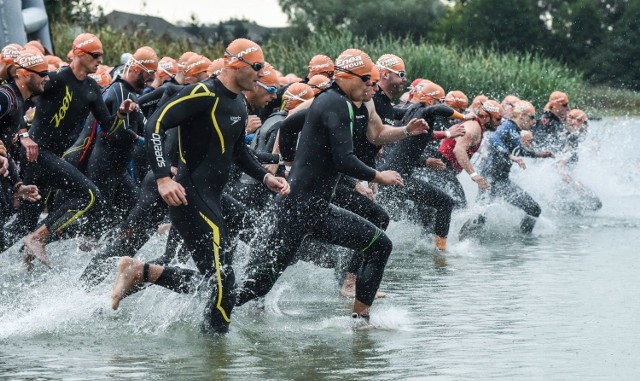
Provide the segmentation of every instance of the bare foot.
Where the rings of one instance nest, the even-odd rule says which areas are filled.
[[[112,309],[117,310],[120,302],[131,288],[142,282],[142,275],[144,263],[136,260],[130,257],[124,257],[119,261],[118,268],[118,272],[114,286],[112,290]]]
[[[24,255],[25,257],[29,256],[37,258],[41,262],[48,267],[51,268],[50,260],[45,253],[45,243],[39,239],[35,238],[32,233],[23,239],[24,247]]]
[[[163,235],[167,234],[170,229],[172,225],[169,223],[165,224],[160,224],[157,230],[157,231],[159,235]]]
[[[355,276],[352,280],[348,275],[344,281],[340,291],[340,295],[344,297],[351,298],[355,298],[356,294],[356,285]],[[385,294],[380,292],[376,292],[375,299],[384,298],[387,296]]]
[[[340,295],[344,297],[351,298],[355,298],[355,281],[346,279],[345,280],[340,290]]]

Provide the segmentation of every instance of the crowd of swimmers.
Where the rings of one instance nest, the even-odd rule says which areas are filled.
[[[50,54],[36,40],[21,46],[12,43],[2,49],[0,68],[0,190],[0,253],[17,244],[28,271],[38,263],[52,265],[44,247],[52,241],[76,238],[83,250],[92,250],[93,256],[77,283],[89,291],[114,271],[114,258],[120,258],[112,294],[113,310],[126,297],[154,283],[179,293],[209,292],[202,328],[211,333],[227,333],[233,308],[266,295],[286,268],[300,259],[326,266],[339,266],[343,275],[340,294],[355,299],[351,314],[356,323],[365,325],[378,291],[393,245],[385,230],[403,207],[434,241],[434,251],[445,256],[453,211],[468,207],[460,176],[469,176],[483,197],[501,198],[525,212],[519,229],[525,234],[531,233],[541,212],[540,204],[508,177],[513,164],[525,169],[523,157],[554,158],[563,181],[577,193],[587,189],[571,175],[589,125],[585,112],[570,107],[568,95],[555,90],[539,114],[532,103],[509,94],[501,102],[479,94],[471,102],[461,90],[446,91],[431,79],[415,78],[407,88],[408,74],[403,59],[389,52],[374,61],[360,49],[347,49],[334,59],[321,54],[310,58],[306,78],[282,74],[266,61],[261,46],[247,39],[236,39],[225,48],[224,57],[211,59],[190,51],[177,58],[159,57],[152,47],[142,46],[115,68],[103,65],[103,44],[94,34],[78,34],[65,60]],[[133,257],[161,227],[170,225],[165,252],[147,263]],[[240,240],[251,249],[239,285],[234,274],[233,255]],[[482,215],[464,226],[477,228],[484,219]],[[330,252],[340,256],[340,261],[325,258]],[[596,196],[591,209],[602,206]]]

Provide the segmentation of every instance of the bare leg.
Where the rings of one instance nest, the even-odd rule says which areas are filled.
[[[356,275],[352,273],[346,273],[344,281],[340,291],[340,295],[344,297],[355,298]],[[380,292],[376,292],[376,298],[384,298],[386,295]]]
[[[361,315],[369,315],[369,306],[356,299],[353,306],[352,312]]]
[[[114,286],[112,290],[112,309],[116,310],[118,308],[120,301],[124,298],[128,291],[138,284],[142,283],[145,263],[130,257],[124,257],[119,261],[118,268],[118,272]],[[160,276],[164,269],[162,266],[150,264],[148,274],[149,282],[154,283]]]
[[[24,251],[23,260],[27,265],[28,269],[32,268],[31,262],[34,257],[51,269],[50,259],[45,255],[45,244],[51,234],[45,225],[43,225],[34,232],[25,237],[23,241],[24,245]]]

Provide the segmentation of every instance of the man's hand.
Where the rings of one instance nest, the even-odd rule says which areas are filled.
[[[526,165],[523,159],[520,157],[512,155],[509,156],[509,157],[511,161],[512,161],[519,165],[521,169],[526,169]]]
[[[539,151],[541,152],[537,152],[535,156],[538,158],[555,158],[555,156],[552,152],[548,151]]]
[[[411,120],[410,120],[408,124],[406,126],[408,132],[410,136],[415,136],[427,133],[430,127],[427,122],[423,119],[419,119],[415,118]]]
[[[290,191],[290,187],[288,183],[285,178],[281,177],[277,177],[269,173],[264,177],[263,184],[267,186],[271,191],[276,192],[283,196],[288,195]]]
[[[37,160],[37,159],[39,152],[38,144],[35,142],[29,137],[25,137],[25,138],[20,139],[20,144],[24,147],[26,151],[27,161],[32,162],[38,161]]]
[[[35,202],[41,199],[38,189],[36,185],[20,185],[13,197],[31,202]]]
[[[186,192],[182,185],[178,183],[169,177],[164,177],[156,180],[158,188],[158,191],[162,198],[168,205],[173,206],[187,205]]]
[[[7,177],[9,174],[8,168],[9,166],[9,159],[3,156],[0,156],[0,175],[4,176],[2,177]]]
[[[255,115],[248,115],[246,131],[246,135],[254,132],[259,128],[261,127],[262,123],[259,117]]]
[[[448,130],[449,134],[450,132],[451,138],[454,138],[465,135],[466,131],[463,125],[462,124],[458,124],[449,128]]]
[[[428,158],[426,161],[426,166],[429,168],[439,170],[443,170],[447,167],[441,159],[432,158]]]
[[[6,148],[3,143],[1,139],[0,141],[0,156],[6,157],[7,156],[7,152]]]
[[[375,199],[374,198],[374,194],[372,189],[366,186],[360,182],[356,182],[355,188],[356,192],[357,192],[365,196],[371,200]]]
[[[476,182],[480,189],[483,190],[483,191],[488,189],[489,185],[485,178],[479,175],[476,175],[472,177],[472,179],[475,183]]]
[[[118,117],[122,116],[121,120],[122,119],[123,119],[125,114],[128,114],[137,110],[138,110],[138,104],[133,101],[133,100],[129,99],[125,99],[121,104],[118,110]]]
[[[395,185],[404,186],[403,180],[401,176],[398,172],[390,170],[385,170],[387,171],[376,172],[376,175],[373,181],[383,185]]]

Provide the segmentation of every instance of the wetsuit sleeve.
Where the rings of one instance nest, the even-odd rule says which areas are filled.
[[[295,154],[297,144],[298,136],[304,125],[307,113],[309,109],[305,109],[287,117],[282,123],[280,130],[279,144],[282,157],[286,161],[293,161]]]
[[[0,118],[2,118],[8,114],[11,109],[12,104],[10,96],[6,92],[4,89],[0,88]]]
[[[118,105],[116,105],[115,111],[111,114],[105,102],[102,97],[98,97],[91,105],[92,114],[93,114],[95,118],[100,124],[103,127],[103,131],[108,130],[116,129],[122,126],[123,122],[122,120],[118,118],[116,114]],[[89,86],[94,86],[97,88],[95,90],[99,95],[100,91],[98,85],[94,81],[93,83],[89,82]]]
[[[149,163],[155,175],[156,179],[170,176],[170,168],[168,156],[163,146],[163,140],[167,130],[173,128],[180,126],[185,126],[182,128],[201,128],[202,126],[187,122],[195,115],[210,112],[217,97],[213,96],[204,86],[198,84],[186,87],[180,92],[170,101],[160,107],[151,117],[148,121],[145,130],[146,149]]]
[[[280,155],[266,152],[258,152],[251,148],[248,148],[251,152],[257,159],[261,164],[278,164],[280,159]]]
[[[352,177],[368,181],[372,181],[375,177],[376,173],[374,169],[369,167],[357,158],[353,151],[352,128],[354,121],[353,109],[350,110],[350,103],[345,102],[343,105],[334,105],[323,110],[323,122],[329,132],[329,139],[331,152],[333,162],[339,172]]]
[[[498,151],[504,154],[509,155],[510,151],[506,144],[504,143],[505,139],[509,139],[509,129],[507,125],[503,125],[497,129],[491,137],[490,142],[493,147]]]
[[[167,88],[166,86],[161,86],[148,93],[143,95],[138,98],[138,102],[140,109],[144,115],[148,118],[160,101],[164,93]]]
[[[245,133],[243,132],[237,141],[234,147],[233,162],[237,164],[242,171],[262,183],[264,176],[268,173],[264,167],[259,163],[256,157],[245,143]]]
[[[140,110],[138,110],[125,116],[124,120],[116,119],[116,123],[112,125],[110,129],[104,128],[102,124],[100,126],[100,135],[111,142],[134,142],[138,140],[137,128],[144,123],[144,118]],[[104,98],[104,102],[111,114],[115,115],[118,111],[119,107],[123,100],[118,94],[118,90],[122,89],[122,83],[117,83],[117,84],[109,88]]]

